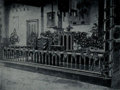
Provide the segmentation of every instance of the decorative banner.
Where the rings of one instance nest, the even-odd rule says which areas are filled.
[[[72,0],[71,3],[70,15],[69,22],[71,24],[76,25],[80,24],[85,25],[89,25],[90,23],[90,11],[91,5],[90,0]]]
[[[49,12],[51,13],[47,13],[47,27],[55,27],[55,12]]]

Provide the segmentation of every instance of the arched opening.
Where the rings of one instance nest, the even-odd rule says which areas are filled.
[[[61,35],[60,39],[61,38],[60,46],[61,45],[63,45],[63,36]]]
[[[66,51],[66,39],[67,39],[65,34],[64,39],[64,43],[65,49]]]
[[[72,49],[71,48],[71,36],[69,34],[68,39],[68,50]]]

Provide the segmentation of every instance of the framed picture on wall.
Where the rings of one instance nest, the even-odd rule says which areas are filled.
[[[55,12],[51,12],[47,13],[47,27],[50,28],[55,27]]]

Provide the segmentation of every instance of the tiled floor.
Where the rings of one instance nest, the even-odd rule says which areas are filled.
[[[0,63],[0,90],[114,90],[116,89],[111,89],[107,87],[100,86],[91,84],[78,81],[70,80],[57,77],[53,76],[46,75],[37,73],[35,73],[27,71],[20,70],[7,67],[4,67],[4,65]]]

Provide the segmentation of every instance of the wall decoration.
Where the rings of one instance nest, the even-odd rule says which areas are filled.
[[[71,2],[75,2],[73,3],[72,3],[70,11],[70,16],[69,23],[75,25],[81,24],[84,25],[89,25],[90,23],[90,9],[91,7],[90,0],[75,0]]]
[[[50,12],[48,13],[47,14],[47,27],[55,27],[55,12]]]

